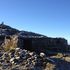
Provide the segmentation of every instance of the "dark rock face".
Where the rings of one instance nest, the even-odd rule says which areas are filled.
[[[66,51],[67,49],[67,41],[66,40],[61,38],[62,39],[56,38],[42,38],[38,39],[33,39],[32,41],[32,45],[34,49],[35,49],[38,53],[40,49],[41,52],[46,52],[46,50],[50,51],[48,50],[55,51],[59,51],[57,52],[62,51]]]
[[[13,47],[17,46],[15,47],[21,47],[19,48],[24,49],[32,51],[39,52],[40,53],[41,52],[45,52],[46,54],[46,51],[67,51],[68,48],[67,47],[68,44],[66,39],[62,38],[50,38],[46,36],[34,33],[33,32],[21,31],[15,29],[3,24],[0,24],[0,46],[2,46],[6,48],[7,47],[11,48],[11,47],[15,46]]]

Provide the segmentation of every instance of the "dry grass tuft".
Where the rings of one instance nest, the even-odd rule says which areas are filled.
[[[5,51],[8,51],[16,48],[17,46],[18,39],[17,36],[13,36],[9,39],[5,38],[7,39],[5,39],[3,47]]]

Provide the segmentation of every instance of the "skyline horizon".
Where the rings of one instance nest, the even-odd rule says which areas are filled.
[[[70,43],[70,0],[0,0],[0,21],[4,21],[5,23],[6,24],[10,26],[18,29],[23,30],[34,32],[43,34],[50,37],[62,37],[68,40],[68,43]]]
[[[53,36],[48,36],[45,34],[39,33],[41,32],[37,32],[26,30],[22,29],[22,30],[16,27],[11,27],[13,26],[7,25],[3,20],[0,24],[1,26],[1,24],[9,26],[12,28],[16,29],[20,31],[24,31],[31,32],[43,35],[47,37],[54,38],[62,38],[66,39],[69,45],[70,45],[70,44],[69,40],[64,37],[56,36],[57,37]]]

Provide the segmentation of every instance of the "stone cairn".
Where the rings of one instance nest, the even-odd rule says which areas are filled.
[[[36,54],[35,52],[31,52],[24,49],[23,50],[19,48],[15,48],[17,49],[13,49],[9,51],[0,50],[0,70],[41,70],[45,69],[46,64],[47,62],[46,55],[45,54],[41,52],[40,54]]]

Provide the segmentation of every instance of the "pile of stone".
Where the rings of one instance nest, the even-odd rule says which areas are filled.
[[[41,70],[45,69],[47,61],[46,56],[45,54],[41,52],[39,55],[34,52],[31,52],[24,49],[23,50],[19,48],[15,48],[17,49],[11,50],[6,52],[1,50],[0,53],[0,70]]]

